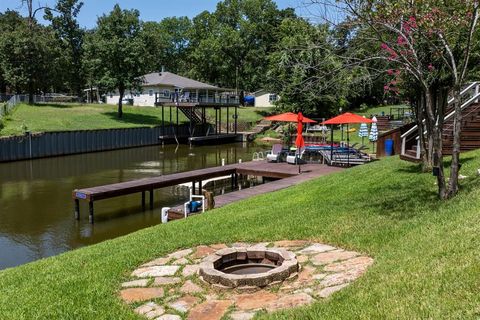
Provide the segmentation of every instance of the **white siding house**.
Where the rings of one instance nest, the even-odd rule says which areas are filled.
[[[259,90],[254,93],[255,97],[255,101],[254,106],[257,107],[272,107],[274,106],[274,102],[278,100],[280,98],[277,94],[269,92],[265,90]]]
[[[133,99],[133,106],[155,106],[156,96],[159,102],[171,102],[177,93],[180,101],[186,102],[213,99],[221,93],[228,90],[219,88],[215,86],[184,77],[168,72],[157,72],[144,75],[142,81],[143,83],[141,92],[126,92],[124,99]],[[107,94],[106,104],[118,104],[119,96],[118,91]]]

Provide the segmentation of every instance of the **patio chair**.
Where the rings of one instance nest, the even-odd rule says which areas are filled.
[[[267,161],[270,162],[280,162],[281,152],[282,154],[282,148],[283,148],[281,144],[275,144],[272,146],[272,150],[267,154]]]
[[[306,162],[302,159],[304,152],[305,154],[306,148],[304,147],[300,147],[302,148],[298,148],[293,155],[288,155],[286,158],[286,162],[290,164],[298,164]]]

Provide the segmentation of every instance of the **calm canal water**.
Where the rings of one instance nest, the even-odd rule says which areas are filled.
[[[227,164],[237,162],[239,158],[250,162],[253,152],[265,149],[259,146],[238,143],[216,146],[189,147],[184,145],[176,146],[156,146],[87,154],[0,164],[0,269],[11,267],[130,233],[143,228],[161,223],[160,216],[161,207],[182,203],[188,198],[188,188],[173,187],[155,190],[155,209],[142,212],[141,207],[141,195],[137,194],[95,202],[95,226],[88,224],[88,209],[85,203],[81,203],[81,221],[75,221],[73,214],[73,204],[71,193],[73,189],[107,184],[221,165],[222,157]]]

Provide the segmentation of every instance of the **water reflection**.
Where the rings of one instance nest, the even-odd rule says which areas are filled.
[[[157,146],[87,154],[0,164],[0,269],[24,263],[126,234],[142,228],[160,223],[160,207],[185,202],[189,193],[174,187],[155,190],[155,209],[142,212],[140,204],[140,194],[132,195],[95,202],[96,224],[92,227],[88,222],[86,203],[81,204],[82,220],[78,222],[73,219],[71,193],[72,189],[106,184],[220,165],[223,158],[228,163],[234,163],[239,159],[250,160],[253,152],[263,149],[255,145],[237,144],[199,147],[179,146]]]

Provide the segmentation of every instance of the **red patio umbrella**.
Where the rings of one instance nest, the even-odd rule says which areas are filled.
[[[266,117],[263,119],[269,121],[290,122],[298,122],[298,114],[290,112],[285,113],[272,116]],[[302,123],[315,123],[317,122],[313,120],[302,116]]]
[[[330,162],[333,157],[333,125],[343,124],[347,124],[347,147],[349,147],[349,138],[348,125],[351,124],[372,123],[373,121],[362,116],[348,112],[322,122],[323,125],[332,125],[331,130],[331,155]],[[347,157],[347,165],[349,165],[349,158],[350,150],[348,150]]]
[[[297,148],[297,153],[298,151],[297,157],[301,156],[300,155],[300,148],[303,148],[305,145],[304,139],[302,134],[303,130],[303,122],[304,118],[301,112],[299,112],[297,116],[297,135],[296,139],[295,144]],[[300,162],[298,162],[299,166],[299,173],[301,173],[301,169]]]

